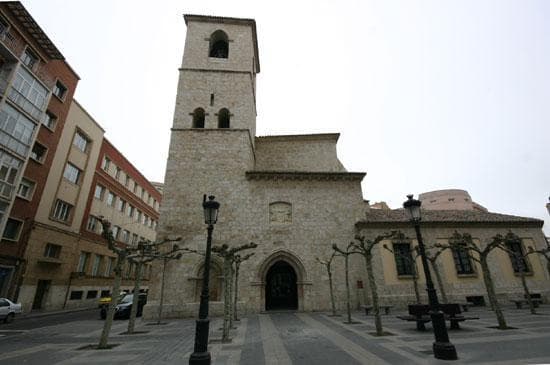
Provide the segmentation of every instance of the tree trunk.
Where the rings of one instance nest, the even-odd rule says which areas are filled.
[[[329,286],[331,302],[332,310],[332,315],[335,316],[336,316],[336,309],[333,288],[332,274],[330,266],[331,265],[327,266],[327,270],[329,279]]]
[[[344,255],[345,261],[345,280],[346,284],[347,312],[347,316],[348,322],[346,323],[352,323],[351,314],[351,299],[350,295],[349,278],[349,269],[348,265],[349,255]]]
[[[234,312],[234,296],[235,294],[233,289],[234,279],[233,281],[234,272],[232,262],[230,264],[230,275],[229,279],[230,291],[230,309],[229,324],[229,328],[231,329],[235,328],[233,324]]]
[[[421,303],[421,300],[418,285],[418,275],[416,271],[415,273],[413,275],[413,284],[415,295],[417,305]],[[416,268],[414,269],[416,270]]]
[[[224,314],[222,336],[222,343],[230,341],[229,335],[230,325],[230,312],[231,300],[230,277],[230,269],[231,261],[226,257],[224,257],[223,267],[224,285]]]
[[[493,309],[497,318],[498,324],[498,329],[504,329],[508,328],[503,314],[500,308],[496,295],[487,260],[487,256],[480,256],[480,263],[482,268],[483,276],[484,281],[491,306]]]
[[[134,332],[139,300],[139,293],[141,281],[141,275],[143,263],[137,261],[136,263],[135,282],[133,292],[133,298],[131,311],[129,320],[128,325],[127,334],[133,334]]]
[[[531,315],[532,314],[536,314],[536,312],[533,301],[530,294],[526,281],[525,277],[525,273],[522,267],[520,267],[520,276],[522,285],[524,290],[525,296],[529,306]]]
[[[120,291],[122,268],[123,264],[125,260],[124,256],[118,255],[114,270],[115,275],[114,280],[113,286],[111,294],[111,301],[109,305],[107,314],[101,335],[98,347],[100,349],[104,349],[108,348],[108,337],[112,326],[115,309],[118,299]]]
[[[237,262],[235,266],[235,275],[234,294],[233,314],[233,317],[234,321],[238,321],[238,310],[237,306],[238,298],[238,281],[240,264]]]
[[[369,285],[371,292],[373,308],[373,312],[375,319],[376,334],[379,336],[383,336],[383,330],[378,299],[377,288],[375,281],[372,265],[372,254],[368,253],[364,255]]]
[[[448,301],[441,276],[439,269],[435,261],[429,260],[431,264],[434,273],[438,284],[441,295],[442,301],[445,305],[449,302]]]
[[[164,297],[165,279],[165,274],[166,266],[168,259],[165,257],[163,260],[162,278],[161,285],[160,300],[159,307],[157,324],[160,325],[161,323],[162,314]]]

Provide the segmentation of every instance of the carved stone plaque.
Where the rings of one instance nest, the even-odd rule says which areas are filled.
[[[282,202],[274,202],[269,205],[269,219],[271,224],[288,224],[292,223],[292,206],[290,203]]]

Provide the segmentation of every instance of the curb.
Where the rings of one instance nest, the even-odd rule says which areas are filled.
[[[87,308],[79,308],[59,311],[43,312],[31,312],[27,314],[20,314],[17,318],[20,320],[35,318],[45,317],[62,314],[89,311],[96,309],[95,307],[89,307]]]

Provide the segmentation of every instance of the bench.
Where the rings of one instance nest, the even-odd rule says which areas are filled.
[[[384,310],[384,312],[387,316],[390,312],[390,309],[394,307],[390,305],[379,305],[379,308]],[[369,306],[363,305],[364,306],[360,306],[365,310],[365,314],[369,316],[369,312],[375,308],[373,306]]]
[[[449,304],[440,304],[441,309],[445,315],[446,320],[450,321],[450,329],[460,329],[459,323],[464,321],[469,320],[479,319],[479,317],[468,317],[461,315],[461,304],[453,303]]]
[[[419,304],[412,304],[408,306],[409,316],[397,316],[398,319],[409,321],[416,321],[416,329],[419,331],[426,331],[425,323],[430,322],[431,318],[429,315],[429,305]]]
[[[417,330],[422,331],[426,331],[425,323],[430,322],[431,318],[429,314],[430,309],[429,305],[419,304],[408,305],[409,312],[409,316],[397,316],[397,318],[408,321],[415,321],[416,323]],[[479,319],[479,317],[468,317],[461,315],[461,305],[454,303],[450,304],[441,304],[440,306],[441,310],[444,314],[446,320],[450,321],[450,329],[460,329],[459,323],[468,320]]]
[[[517,309],[522,309],[524,304],[527,305],[528,305],[528,300],[526,299],[520,299],[518,300],[509,300],[514,303],[515,303]],[[542,299],[538,299],[532,298],[531,301],[533,302],[533,306],[536,308],[538,308],[541,303],[542,305]]]
[[[467,302],[465,303],[458,303],[462,309],[463,312],[468,312],[470,307],[476,306],[473,304],[475,303]]]

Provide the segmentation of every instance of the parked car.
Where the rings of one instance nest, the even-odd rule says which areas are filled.
[[[114,316],[115,319],[120,318],[129,318],[131,313],[132,306],[134,295],[132,294],[128,294],[123,297],[119,304],[116,306]],[[140,293],[138,299],[138,305],[137,312],[136,316],[138,317],[142,315],[143,309],[147,301],[147,293]]]
[[[13,320],[16,314],[20,314],[21,312],[21,304],[19,303],[14,303],[8,299],[4,298],[0,298],[0,320],[3,320],[5,324],[6,323],[11,323]]]

